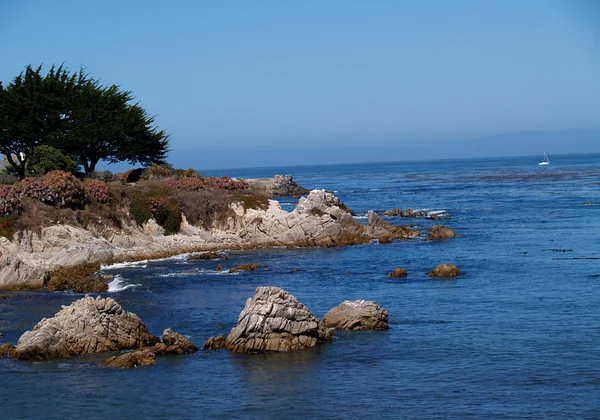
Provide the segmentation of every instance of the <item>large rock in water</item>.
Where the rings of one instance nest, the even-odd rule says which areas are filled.
[[[104,366],[122,369],[128,369],[145,365],[152,365],[156,363],[154,353],[147,349],[143,349],[130,352],[117,356],[113,356],[105,360],[102,364]]]
[[[88,353],[113,351],[151,346],[159,342],[158,338],[151,335],[142,321],[136,314],[125,312],[116,301],[110,298],[93,297],[87,296],[61,309],[54,317],[48,319],[44,318],[30,331],[25,332],[18,341],[14,357],[24,360],[28,360],[70,357]]]
[[[394,225],[384,221],[374,212],[370,210],[368,213],[368,224],[367,231],[372,237],[380,240],[399,239],[407,239],[417,237],[421,234],[418,230],[412,230],[407,226]]]
[[[358,300],[354,301],[345,301],[333,308],[324,316],[323,321],[327,327],[334,328],[340,330],[380,330],[388,328],[388,313],[386,309],[378,305],[373,301]]]
[[[226,339],[226,348],[231,351],[239,353],[282,352],[314,347],[317,342],[331,339],[332,332],[300,302],[293,296],[286,291],[277,287],[258,287],[254,297],[247,300],[245,307],[239,316],[237,326],[233,328]]]
[[[173,331],[173,330],[169,328],[163,331],[162,342],[155,345],[154,350],[157,354],[187,354],[196,352],[199,349],[185,337]]]
[[[456,265],[452,264],[440,264],[429,272],[427,276],[438,277],[454,277],[458,276],[462,274]]]
[[[448,228],[443,225],[434,225],[430,227],[430,232],[427,238],[429,240],[445,239],[454,238],[456,235],[452,229]]]

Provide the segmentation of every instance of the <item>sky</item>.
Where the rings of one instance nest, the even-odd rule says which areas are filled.
[[[334,0],[280,1],[90,1],[0,0],[0,80],[7,83],[29,65],[64,63],[73,71],[83,67],[93,77],[132,91],[139,102],[171,136],[170,161],[178,167],[209,168],[246,167],[418,159],[467,155],[464,145],[481,138],[473,154],[486,155],[485,142],[500,142],[498,134],[531,132],[532,138],[542,132],[575,129],[600,129],[600,2],[595,0],[349,1]],[[600,137],[589,136],[573,144],[573,153],[600,151]],[[505,150],[508,155],[528,153],[526,138]]]

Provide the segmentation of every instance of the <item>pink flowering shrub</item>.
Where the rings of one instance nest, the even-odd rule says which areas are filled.
[[[87,201],[87,194],[82,182],[70,173],[64,171],[56,170],[47,173],[43,178],[47,183],[52,191],[58,195],[58,200],[54,203],[60,207],[83,208]]]
[[[59,198],[57,193],[52,190],[47,182],[44,178],[36,177],[28,177],[20,181],[17,185],[17,187],[22,196],[33,199],[49,204],[53,204],[58,201]]]
[[[173,190],[197,191],[204,188],[205,184],[203,178],[193,177],[185,177],[177,179],[168,179],[163,182],[163,187]]]
[[[216,186],[223,189],[234,190],[241,189],[245,189],[249,187],[248,183],[243,180],[235,180],[227,176],[225,176],[216,179]]]
[[[84,182],[84,186],[88,193],[90,197],[93,197],[97,202],[102,203],[108,203],[111,199],[112,196],[110,186],[105,182],[98,180],[91,179]]]
[[[20,212],[23,208],[23,204],[20,193],[16,187],[11,185],[0,185],[0,216],[6,216],[14,214]]]

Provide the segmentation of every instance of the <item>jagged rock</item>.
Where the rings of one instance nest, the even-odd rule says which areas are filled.
[[[220,336],[214,336],[209,338],[205,344],[203,349],[212,350],[216,350],[225,348],[226,344],[226,338],[222,335],[218,335]]]
[[[292,175],[276,175],[271,179],[249,179],[245,180],[249,183],[251,189],[262,192],[271,197],[284,196],[299,197],[309,193],[309,190],[298,185],[293,179]]]
[[[207,251],[209,252],[205,252],[188,256],[188,260],[209,260],[224,259],[228,259],[227,255],[222,253],[211,251]]]
[[[0,345],[0,358],[3,358],[7,356],[12,357],[14,357],[15,346],[12,345],[8,343],[3,343],[5,344]]]
[[[143,349],[125,353],[121,355],[108,358],[102,364],[103,366],[124,369],[128,369],[145,365],[152,365],[156,363],[155,354],[147,349]]]
[[[400,268],[395,268],[392,272],[388,273],[388,277],[397,277],[395,278],[406,277],[407,275],[407,270]]]
[[[416,230],[412,230],[407,226],[399,226],[383,221],[374,211],[368,211],[368,224],[367,231],[371,236],[384,242],[390,239],[407,239],[419,236],[421,233]]]
[[[223,268],[221,264],[218,264],[216,268],[215,267],[215,271],[223,271]]]
[[[398,208],[394,208],[396,209],[385,210],[382,214],[385,216],[395,216],[409,218],[422,217],[426,217],[428,216],[426,211],[417,211],[410,209],[402,210]]]
[[[461,275],[461,271],[457,267],[456,265],[452,264],[440,264],[429,272],[427,276],[438,277],[455,277]]]
[[[88,353],[123,350],[151,346],[159,342],[158,338],[151,335],[142,321],[137,315],[124,311],[118,303],[111,298],[92,297],[86,296],[61,309],[54,317],[48,319],[44,318],[31,331],[27,331],[19,338],[15,352],[16,358],[26,360],[58,358],[75,356]]]
[[[231,273],[236,273],[242,271],[252,271],[257,270],[261,268],[262,267],[258,264],[248,263],[250,264],[244,264],[233,267],[228,271]]]
[[[198,348],[185,337],[175,332],[171,328],[164,330],[162,337],[162,342],[155,345],[154,349],[157,354],[185,354],[197,352]]]
[[[108,285],[103,279],[94,275],[100,268],[100,264],[84,264],[73,266],[59,266],[52,270],[50,274],[50,278],[46,286],[49,291],[72,291],[78,293],[97,293],[107,291]]]
[[[443,225],[434,225],[430,227],[430,232],[427,238],[428,240],[447,239],[452,238],[456,236],[455,232],[451,229],[446,227]]]
[[[231,351],[239,353],[280,352],[296,350],[313,347],[319,342],[331,339],[332,332],[301,303],[292,295],[286,291],[277,287],[258,287],[254,297],[247,300],[245,307],[239,316],[237,326],[233,328],[226,339],[226,348]]]
[[[355,301],[345,301],[336,307],[331,309],[324,317],[323,321],[327,327],[334,328],[340,330],[379,330],[388,328],[388,313],[386,309],[377,305],[374,301],[357,300]]]

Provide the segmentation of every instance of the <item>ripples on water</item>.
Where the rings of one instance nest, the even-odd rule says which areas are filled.
[[[389,309],[391,329],[382,332],[338,333],[332,343],[296,353],[247,356],[203,351],[188,356],[160,358],[157,365],[122,372],[97,366],[104,356],[93,355],[66,361],[27,363],[0,360],[0,371],[4,389],[0,395],[1,414],[7,418],[132,418],[142,416],[146,418],[277,418],[293,416],[308,418],[600,418],[600,410],[600,226],[600,156],[555,157],[549,167],[538,167],[536,158],[499,159],[334,166],[228,171],[232,175],[255,177],[291,172],[303,186],[334,190],[362,218],[370,208],[379,211],[395,207],[447,212],[451,219],[444,222],[464,236],[448,242],[403,241],[385,245],[372,244],[338,249],[277,249],[248,252],[229,252],[229,261],[164,260],[105,269],[118,277],[110,295],[143,319],[155,335],[170,326],[201,346],[210,335],[226,333],[235,323],[244,303],[258,285],[277,285],[291,292],[319,317],[345,299],[372,299]],[[81,295],[38,292],[9,293],[13,298],[0,300],[0,329],[6,341],[15,342],[20,334]],[[455,262],[466,274],[454,280],[434,280],[425,276],[429,269],[442,262]],[[234,275],[212,271],[220,263],[225,268],[247,262],[260,263],[262,270]],[[414,223],[424,232],[433,222],[426,219],[386,219],[395,223]],[[400,265],[410,272],[406,280],[389,279],[385,274]],[[292,208],[294,199],[284,199],[285,208]]]

